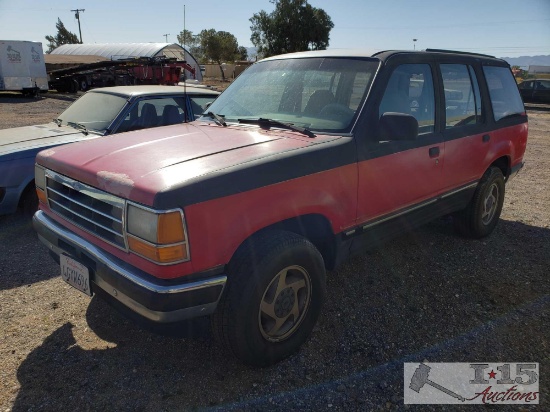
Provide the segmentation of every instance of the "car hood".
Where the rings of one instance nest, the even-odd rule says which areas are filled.
[[[246,167],[247,163],[253,162],[328,142],[339,138],[334,136],[319,136],[312,138],[287,130],[264,130],[254,126],[233,126],[223,127],[207,123],[194,122],[187,124],[163,127],[134,132],[130,132],[45,150],[38,154],[37,161],[47,168],[113,194],[152,206],[156,194],[169,191],[206,179],[215,174],[232,168]]]
[[[34,155],[38,151],[45,148],[97,137],[97,135],[91,133],[87,135],[69,126],[58,126],[53,122],[48,124],[20,127],[0,130],[0,156],[2,156],[2,160],[9,160]]]

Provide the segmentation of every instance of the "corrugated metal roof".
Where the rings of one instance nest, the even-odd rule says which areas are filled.
[[[191,66],[195,67],[197,80],[202,80],[202,76],[198,63],[195,59],[188,51],[178,44],[174,43],[96,43],[92,44],[69,44],[63,45],[55,49],[50,53],[53,55],[92,55],[101,56],[111,60],[116,60],[139,57],[148,57],[163,56],[187,61]]]
[[[102,56],[106,58],[116,60],[124,58],[141,57],[152,57],[156,55],[168,46],[176,46],[183,49],[181,46],[171,43],[101,43],[99,44],[69,44],[63,45],[53,50],[50,54],[81,55],[95,55]]]

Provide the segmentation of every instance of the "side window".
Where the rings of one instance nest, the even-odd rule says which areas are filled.
[[[545,90],[550,89],[550,81],[540,80],[541,81],[537,81],[536,89],[539,90]]]
[[[498,121],[504,118],[518,114],[524,113],[524,109],[523,102],[519,93],[517,85],[510,70],[506,67],[484,66],[483,68],[487,82],[494,115],[494,120]]]
[[[431,69],[428,64],[404,64],[396,68],[393,72],[389,80],[379,107],[379,117],[388,112],[404,113],[414,116],[417,120],[419,124],[419,135],[434,132],[435,116],[434,89]]]
[[[184,119],[184,97],[165,97],[163,98],[155,98],[143,99],[134,104],[116,132],[118,133],[122,132],[149,128],[174,124],[182,123]]]
[[[445,101],[446,123],[446,128],[451,128],[474,124],[482,122],[481,109],[481,100],[478,82],[473,69],[471,66],[458,64],[442,64],[441,69],[443,81]]]
[[[532,90],[534,85],[534,82],[532,81],[527,81],[522,83],[521,89],[526,90]]]

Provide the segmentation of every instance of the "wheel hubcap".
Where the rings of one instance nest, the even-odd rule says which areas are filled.
[[[309,275],[305,269],[299,266],[291,266],[282,270],[275,276],[266,289],[263,295],[260,307],[258,318],[260,330],[264,338],[270,341],[280,341],[286,339],[295,332],[302,321],[307,311],[309,305],[311,293],[311,285]]]
[[[491,223],[496,212],[498,206],[499,194],[499,189],[497,184],[493,183],[488,190],[483,202],[483,207],[482,220],[483,224],[487,225]]]

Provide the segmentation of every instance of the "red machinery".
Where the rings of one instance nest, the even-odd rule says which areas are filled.
[[[195,78],[196,70],[184,61],[179,61],[162,57],[140,58],[119,60],[87,64],[76,67],[51,71],[49,82],[51,88],[61,92],[75,92],[79,90],[86,90],[90,88],[120,85],[147,84],[176,85],[185,72],[189,72],[184,77],[189,78]]]

